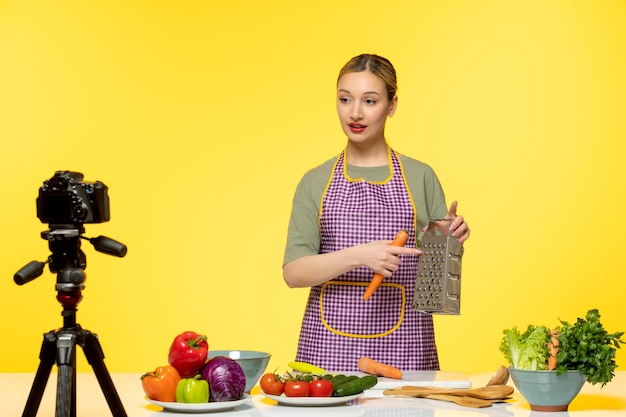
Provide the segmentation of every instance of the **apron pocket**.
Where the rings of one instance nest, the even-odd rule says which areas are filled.
[[[398,329],[402,322],[404,317],[406,301],[406,292],[404,286],[394,283],[382,283],[371,298],[365,302],[363,294],[370,282],[336,281],[328,281],[322,285],[320,295],[320,314],[323,325],[331,332],[342,336],[356,338],[376,338],[388,335]]]

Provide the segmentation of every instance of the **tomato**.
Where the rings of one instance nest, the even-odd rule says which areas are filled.
[[[290,381],[285,384],[284,391],[285,395],[289,397],[309,397],[309,383],[305,381]]]
[[[261,377],[260,382],[260,386],[263,392],[270,395],[275,395],[279,396],[283,394],[285,384],[273,373],[266,373]]]
[[[310,382],[309,385],[309,395],[312,397],[330,397],[333,392],[333,387],[332,383],[328,380],[322,379],[318,379]]]

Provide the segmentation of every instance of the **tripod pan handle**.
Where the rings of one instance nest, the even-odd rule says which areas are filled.
[[[21,285],[29,282],[42,275],[46,262],[35,261],[31,261],[17,272],[14,276],[14,280],[16,284]]]

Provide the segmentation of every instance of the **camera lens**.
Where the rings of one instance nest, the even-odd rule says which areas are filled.
[[[73,209],[73,212],[75,219],[80,220],[84,220],[86,217],[88,213],[88,208],[83,204],[76,204]]]

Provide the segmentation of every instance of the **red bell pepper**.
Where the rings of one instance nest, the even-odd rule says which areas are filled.
[[[176,368],[182,378],[189,378],[195,376],[206,361],[208,356],[208,348],[207,337],[191,331],[186,331],[177,336],[170,347],[168,359],[170,365]]]

